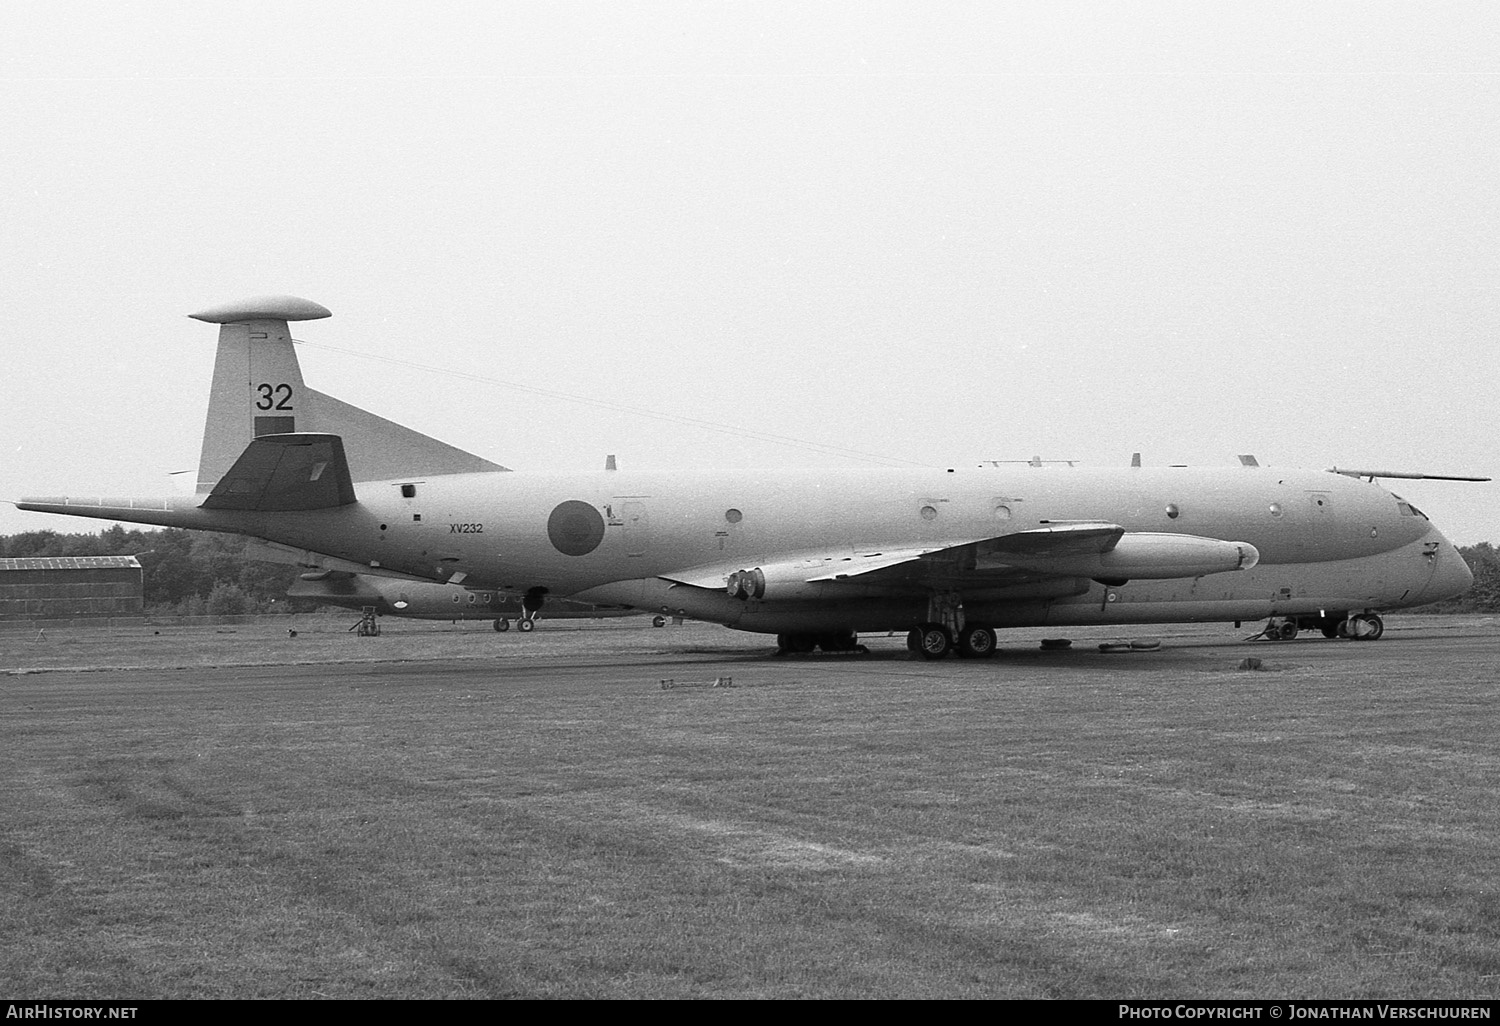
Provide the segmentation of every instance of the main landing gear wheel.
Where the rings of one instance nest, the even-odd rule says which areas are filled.
[[[831,632],[817,635],[816,639],[817,645],[823,652],[856,652],[861,650],[856,632]]]
[[[535,630],[536,622],[531,619],[523,619],[517,621],[517,629],[524,633],[528,633]]]
[[[983,625],[971,625],[965,627],[959,634],[956,647],[959,656],[969,658],[988,658],[994,655],[997,649],[997,638],[994,630]]]
[[[1298,625],[1295,620],[1288,620],[1277,626],[1275,637],[1279,640],[1288,641],[1293,640],[1297,637],[1299,630]]]
[[[504,618],[498,618],[493,621],[493,629],[497,632],[505,632],[509,630],[510,624],[509,620]]]
[[[919,634],[919,653],[924,659],[935,660],[944,658],[953,648],[953,640],[947,629],[939,624],[929,623],[921,625],[916,629]]]
[[[790,654],[807,654],[813,652],[817,644],[818,636],[814,634],[798,633],[784,633],[777,636],[779,655]]]

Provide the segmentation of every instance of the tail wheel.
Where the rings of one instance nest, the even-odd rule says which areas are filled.
[[[968,626],[958,635],[957,650],[960,656],[971,658],[988,658],[994,655],[997,649],[997,638],[994,630],[985,626]]]
[[[942,624],[922,624],[917,629],[920,635],[919,652],[924,659],[933,660],[944,658],[953,648],[953,640],[947,629]]]

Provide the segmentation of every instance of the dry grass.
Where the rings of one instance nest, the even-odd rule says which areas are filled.
[[[1201,644],[1224,630],[1189,631],[1161,652],[1119,656],[1012,648],[992,663],[909,663],[885,640],[873,658],[763,659],[764,642],[708,627],[551,626],[528,639],[413,624],[378,640],[345,637],[342,621],[289,640],[279,623],[226,635],[56,639],[46,659],[18,656],[31,639],[0,635],[5,665],[240,666],[0,676],[0,988],[10,996],[179,997],[1500,997],[1500,935],[1495,678],[1500,641],[1479,621],[1458,621],[1437,644],[1394,630],[1377,646],[1313,641],[1255,648],[1270,672],[1235,673],[1245,647]],[[735,689],[660,691],[658,677],[703,678],[732,673]],[[255,666],[294,658],[314,664],[297,671]]]

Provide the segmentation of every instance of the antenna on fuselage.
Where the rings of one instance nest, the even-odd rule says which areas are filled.
[[[1042,468],[1049,465],[1064,465],[1075,468],[1080,461],[1073,459],[1042,459],[1039,455],[1027,460],[1016,459],[1012,460],[987,460],[980,463],[979,467],[998,467],[1006,465],[1024,465],[1034,468]]]
[[[1421,480],[1440,480],[1470,482],[1487,482],[1493,479],[1486,477],[1432,474],[1407,472],[1360,470],[1332,467],[1328,472],[1345,476],[1364,479],[1371,482],[1378,478],[1387,478]]]

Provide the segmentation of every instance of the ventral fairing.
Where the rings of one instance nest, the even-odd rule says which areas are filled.
[[[247,535],[260,556],[297,564],[313,574],[371,575],[391,581],[452,585],[522,599],[532,610],[558,600],[712,621],[736,629],[777,635],[782,651],[853,649],[859,631],[908,631],[913,648],[926,657],[990,655],[999,630],[1011,627],[1253,620],[1277,616],[1354,637],[1378,637],[1381,613],[1460,595],[1473,581],[1464,560],[1425,514],[1371,480],[1340,473],[1255,466],[1088,469],[999,465],[929,469],[655,472],[617,470],[561,475],[515,472],[310,389],[302,380],[287,323],[330,316],[323,306],[293,297],[260,297],[192,315],[221,327],[196,496],[130,499],[26,498],[21,509]]]

